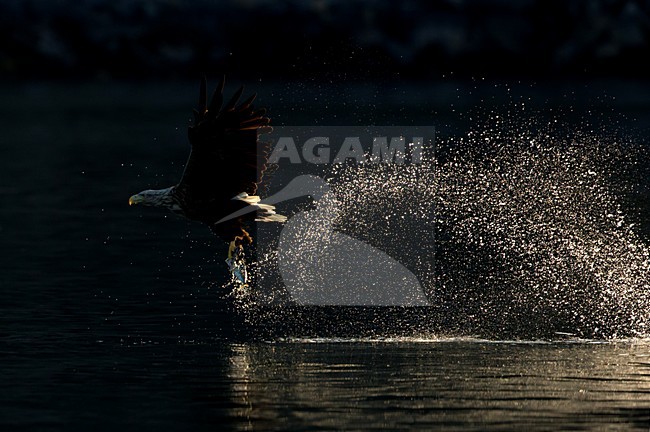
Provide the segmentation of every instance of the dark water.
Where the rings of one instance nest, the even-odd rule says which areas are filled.
[[[646,340],[578,341],[559,334],[553,343],[514,343],[450,338],[443,334],[393,339],[300,339],[233,339],[229,300],[224,300],[221,285],[225,247],[201,227],[164,214],[127,208],[128,196],[144,188],[169,186],[179,177],[187,151],[185,132],[194,86],[164,83],[141,85],[32,84],[3,87],[0,122],[3,134],[0,150],[0,233],[4,250],[0,268],[0,423],[4,430],[104,430],[303,429],[513,429],[650,429],[650,346]],[[460,99],[456,84],[419,88],[416,84],[399,89],[347,88],[346,106],[323,106],[311,99],[315,90],[307,86],[261,86],[262,103],[272,105],[279,123],[377,123],[424,122],[432,116],[443,125],[450,124],[449,105],[478,103],[476,92],[466,91]],[[616,84],[606,88],[616,109],[629,115],[629,126],[645,132],[650,122],[646,85]],[[532,90],[534,95],[560,105],[567,90]],[[601,95],[603,90],[596,85],[585,93]]]

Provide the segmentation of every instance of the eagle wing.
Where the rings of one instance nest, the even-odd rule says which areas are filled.
[[[255,99],[255,94],[238,104],[244,88],[240,87],[227,104],[223,105],[223,90],[226,78],[222,78],[209,104],[207,102],[206,79],[202,78],[201,84],[198,109],[194,110],[195,122],[187,131],[192,148],[182,177],[176,188],[176,193],[187,217],[210,224],[214,223],[241,205],[241,201],[232,201],[233,197],[243,192],[254,195],[265,164],[265,153],[258,150],[258,134],[269,127],[270,120],[265,115],[265,109],[255,110],[252,104]]]

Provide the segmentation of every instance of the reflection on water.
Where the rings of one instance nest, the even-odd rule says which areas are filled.
[[[0,398],[0,424],[3,430],[97,430],[99,420],[104,430],[163,430],[167,431],[236,430],[369,430],[436,430],[444,427],[460,430],[537,430],[604,429],[647,430],[650,425],[650,341],[522,343],[467,340],[426,340],[404,339],[387,341],[322,339],[239,343],[209,340],[199,342],[109,343],[84,344],[61,341],[55,345],[31,342],[4,352]]]
[[[426,343],[346,342],[326,342],[315,343],[232,344],[228,377],[231,381],[233,407],[228,414],[242,421],[237,425],[245,430],[319,428],[329,429],[412,428],[430,429],[451,425],[465,429],[517,429],[527,424],[563,430],[606,425],[650,427],[650,354],[647,342],[603,343],[501,343],[454,341]]]

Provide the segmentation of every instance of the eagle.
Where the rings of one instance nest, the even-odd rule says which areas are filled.
[[[178,184],[164,189],[143,191],[129,197],[129,205],[140,205],[166,208],[174,213],[207,225],[213,233],[229,243],[228,259],[233,259],[237,252],[242,252],[243,245],[252,243],[252,238],[246,229],[246,224],[252,220],[284,222],[286,218],[275,213],[274,206],[260,203],[260,198],[256,194],[263,173],[267,164],[266,153],[258,143],[259,135],[271,130],[265,108],[257,109],[253,106],[256,94],[239,103],[244,90],[242,85],[224,106],[223,91],[226,77],[221,79],[208,106],[207,82],[204,76],[200,86],[198,109],[194,109],[194,122],[188,129],[188,136],[191,148],[183,174]],[[232,217],[233,212],[240,216]]]

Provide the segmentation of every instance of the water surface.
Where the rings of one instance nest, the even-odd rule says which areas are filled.
[[[650,425],[650,347],[645,340],[579,341],[558,334],[555,342],[501,342],[450,338],[443,334],[386,340],[390,333],[371,339],[284,338],[232,339],[232,304],[223,295],[225,245],[212,238],[208,229],[168,215],[128,208],[128,196],[142,189],[172,185],[180,174],[188,149],[184,131],[194,99],[195,84],[20,84],[2,89],[0,165],[0,231],[4,250],[0,266],[0,419],[3,430],[214,430],[457,429],[648,429]],[[432,116],[450,128],[462,128],[446,110],[459,99],[455,83],[437,86],[408,85],[399,90],[361,87],[349,92],[346,104],[326,109],[312,100],[313,87],[261,86],[262,104],[273,104],[276,120],[285,124],[354,122],[399,123],[425,124]],[[612,86],[618,108],[631,116],[630,126],[647,129],[649,112],[640,95],[648,94],[646,87]],[[467,91],[466,105],[483,96]],[[536,93],[542,100],[547,96],[544,89]]]

